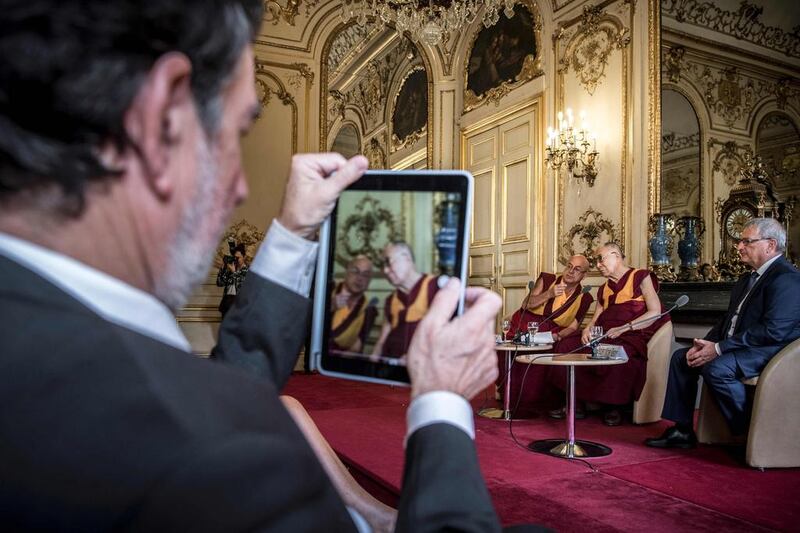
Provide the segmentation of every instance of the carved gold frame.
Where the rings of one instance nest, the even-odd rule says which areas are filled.
[[[648,220],[656,213],[660,212],[661,162],[661,27],[660,1],[648,0],[648,126],[649,130],[648,145]],[[648,267],[652,264],[649,252],[647,258]]]
[[[591,9],[601,13],[593,19],[596,24],[608,23],[618,30],[627,29],[630,39],[627,44],[619,49],[621,56],[621,96],[622,106],[620,152],[620,187],[619,236],[620,244],[625,248],[629,246],[627,229],[628,213],[627,191],[631,178],[629,174],[629,140],[631,127],[630,120],[631,69],[634,37],[635,3],[628,0],[605,0]],[[564,221],[566,193],[566,181],[556,174],[557,205],[556,244],[552,268],[558,270],[559,253],[564,235]],[[557,27],[553,36],[553,46],[554,64],[559,65],[561,53],[570,49],[573,43],[580,35],[579,31],[570,36],[568,41],[562,44],[564,30],[573,26],[582,24],[584,16],[579,15],[571,19],[563,22]],[[565,71],[556,68],[555,99],[557,109],[565,109]],[[652,158],[653,146],[658,148],[660,174],[660,115],[656,112],[658,116],[658,130],[655,134],[652,129],[654,112],[651,107],[649,114],[650,131],[648,151]],[[603,12],[606,8],[619,1],[630,5],[627,21],[616,15]],[[649,39],[653,39],[653,20],[648,20]],[[648,7],[657,6],[656,0],[648,0]],[[653,73],[651,69],[650,73],[651,79],[649,91],[652,94],[652,79]],[[650,204],[654,200],[650,190]],[[656,109],[660,109],[660,98]],[[653,54],[651,42],[650,54]]]
[[[498,86],[491,89],[479,97],[467,88],[468,84],[469,63],[474,46],[478,36],[485,28],[481,24],[470,38],[470,42],[464,57],[463,74],[463,114],[489,103],[499,104],[500,100],[513,90],[545,74],[543,53],[545,48],[542,33],[542,18],[536,1],[522,0],[516,3],[515,7],[522,6],[528,9],[532,17],[535,43],[537,47],[535,56],[528,55],[525,60],[522,69],[514,82],[504,81]]]
[[[327,150],[327,139],[329,133],[327,119],[328,112],[327,97],[329,74],[326,60],[333,42],[338,34],[347,27],[356,23],[352,21],[346,24],[340,22],[328,35],[322,48],[320,63],[320,79],[319,122],[319,148],[322,152]],[[433,100],[434,96],[433,83],[433,69],[428,57],[418,45],[410,39],[422,61],[428,77],[428,114],[426,128],[427,133],[426,154],[426,168],[433,168]],[[387,24],[387,28],[393,28]]]
[[[428,98],[432,98],[432,93],[431,89],[432,83],[428,77],[428,72],[423,65],[414,65],[403,76],[392,98],[391,105],[388,114],[388,122],[387,126],[389,131],[390,145],[390,153],[396,152],[404,148],[413,146],[420,139],[430,132],[428,126],[432,121],[430,115],[426,118],[426,124],[419,130],[413,132],[401,139],[395,134],[393,121],[398,99],[408,79],[415,73],[423,70],[426,74],[428,90]],[[431,114],[431,106],[429,101],[427,107],[428,114]]]

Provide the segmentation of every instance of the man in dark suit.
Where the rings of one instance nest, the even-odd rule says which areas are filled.
[[[260,0],[83,1],[23,0],[6,2],[0,14],[0,338],[0,515],[4,530],[283,531],[353,531],[362,521],[346,507],[277,395],[292,369],[308,323],[308,292],[318,245],[310,239],[342,190],[365,172],[366,158],[321,154],[294,156],[281,214],[271,226],[232,309],[222,324],[217,355],[224,364],[194,357],[170,310],[181,307],[195,284],[204,278],[230,212],[248,195],[238,144],[258,112],[251,43],[262,20]],[[460,288],[454,281],[437,296],[408,354],[412,383],[405,473],[397,524],[398,530],[458,529],[489,532],[500,528],[478,467],[469,399],[496,379],[492,324],[501,301],[487,290],[467,289],[468,312],[451,321]]]
[[[659,437],[645,440],[648,446],[690,448],[697,444],[692,422],[698,385],[697,376],[701,375],[713,394],[734,435],[742,435],[747,431],[748,423],[745,387],[741,380],[759,375],[771,358],[783,348],[800,336],[800,273],[782,256],[786,246],[786,231],[775,219],[752,219],[745,226],[737,246],[742,262],[754,269],[741,277],[732,290],[728,312],[711,330],[704,339],[695,339],[692,348],[677,350],[672,356],[666,397],[662,417],[674,421],[675,425],[669,428]]]

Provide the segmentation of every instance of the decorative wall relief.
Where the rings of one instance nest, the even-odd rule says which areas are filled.
[[[352,24],[339,32],[331,44],[326,63],[328,73],[331,79],[335,79],[339,73],[339,68],[345,64],[367,44],[375,34],[379,33],[379,29],[375,28],[362,27],[356,24]]]
[[[217,248],[214,258],[214,268],[220,268],[223,264],[223,256],[230,254],[228,241],[232,240],[237,244],[243,244],[245,247],[246,262],[251,262],[260,244],[263,240],[265,236],[265,232],[246,220],[243,219],[228,227]]]
[[[789,57],[800,58],[800,33],[796,27],[792,32],[787,32],[778,27],[768,26],[760,21],[764,8],[745,1],[741,2],[737,11],[728,11],[719,7],[719,2],[701,2],[697,0],[662,0],[661,5],[661,12],[663,16],[674,18],[678,22],[691,24],[723,33],[735,38],[744,40],[782,53]]]
[[[313,86],[314,79],[315,75],[310,66],[304,63],[291,63],[290,68],[298,69],[298,73],[293,75],[288,78],[289,85],[296,89],[300,88],[304,81],[304,80],[308,82],[309,86]]]
[[[559,72],[566,73],[571,69],[575,71],[578,80],[591,96],[605,74],[605,70],[611,53],[615,50],[627,47],[630,43],[630,34],[628,28],[620,27],[609,18],[605,16],[599,6],[585,6],[583,10],[582,21],[577,30],[577,35],[570,43],[566,50],[565,56],[559,60]],[[563,38],[567,33],[559,33],[557,38]]]
[[[338,222],[342,227],[336,231],[340,234],[336,248],[337,252],[336,261],[342,265],[346,265],[349,260],[357,255],[362,254],[370,258],[374,264],[382,264],[381,246],[387,242],[399,240],[402,236],[397,227],[399,223],[395,219],[390,210],[373,197],[367,195],[357,203],[353,214]]]
[[[605,219],[601,213],[589,207],[573,226],[568,230],[561,243],[559,260],[562,264],[566,264],[571,256],[577,254],[583,254],[587,257],[594,268],[593,250],[606,242],[617,242],[620,234],[618,230],[611,221]]]
[[[265,65],[257,63],[255,67],[256,73],[255,79],[257,95],[262,108],[266,108],[271,102],[274,95],[284,105],[291,107],[292,111],[292,153],[297,153],[298,113],[298,107],[294,98],[287,90],[279,78],[267,69]]]
[[[663,68],[669,80],[674,83],[679,83],[681,75],[681,70],[683,67],[683,60],[686,50],[683,46],[674,46],[666,50],[662,57],[662,62]]]
[[[282,19],[290,25],[295,26],[295,17],[299,14],[300,7],[303,3],[303,0],[286,0],[282,3],[277,0],[266,0],[264,3],[264,17],[265,21],[270,22],[276,26]],[[307,17],[311,12],[311,8],[315,7],[319,2],[319,0],[305,0],[305,13]]]
[[[524,5],[516,5],[512,19],[502,15],[497,24],[483,29],[475,34],[465,71],[464,111],[468,111],[489,102],[499,105],[499,101],[513,89],[536,77],[544,74],[541,44],[541,18],[535,8]]]
[[[383,169],[387,167],[386,155],[386,151],[377,137],[372,137],[364,152],[369,162],[369,169]]]
[[[752,149],[749,145],[739,144],[733,141],[722,142],[712,137],[708,142],[708,148],[710,153],[713,148],[719,148],[716,155],[712,160],[712,174],[720,173],[725,183],[732,187],[740,177],[747,156],[752,154]]]

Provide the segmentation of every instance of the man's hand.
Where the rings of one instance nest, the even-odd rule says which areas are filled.
[[[288,230],[306,239],[312,238],[318,227],[331,212],[341,192],[349,185],[361,177],[368,166],[367,159],[359,154],[348,160],[336,153],[324,153],[322,154],[300,154],[293,156],[288,180],[278,221]]]
[[[702,339],[694,339],[692,348],[690,348],[686,355],[688,367],[698,367],[703,365],[717,357],[718,355],[715,349],[714,342]]]
[[[582,344],[586,344],[590,342],[591,340],[591,325],[583,329],[581,333],[581,342]]]
[[[227,263],[227,267],[230,272],[235,273],[235,266],[232,264],[234,263]]]
[[[333,301],[334,303],[334,310],[340,309],[347,306],[351,295],[350,294],[345,287],[342,287],[342,290],[335,296]]]
[[[608,338],[615,339],[619,337],[623,334],[631,330],[626,323],[626,325],[615,327],[608,330],[607,333]]]
[[[496,294],[483,288],[466,288],[467,309],[464,314],[451,320],[457,305],[460,286],[460,280],[452,278],[447,285],[437,293],[427,314],[418,326],[407,354],[408,370],[411,378],[412,398],[431,391],[447,391],[456,393],[468,400],[497,380],[498,372],[494,338],[494,320],[503,303]]]

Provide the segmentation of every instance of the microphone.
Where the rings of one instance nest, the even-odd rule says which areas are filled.
[[[673,306],[656,316],[639,321],[631,323],[631,326],[636,326],[657,320],[665,315],[689,302],[689,297],[684,294],[679,297],[673,305]],[[571,354],[582,349],[595,346],[609,335],[608,331],[596,339],[592,339],[587,343],[580,346],[572,350],[565,355]]]
[[[532,295],[532,293],[535,283],[533,280],[530,280],[527,285],[529,291],[520,308],[518,311],[519,313],[517,321],[516,330],[512,342],[516,342],[521,338],[522,334],[520,330],[520,322],[524,313],[527,308],[528,301]]]
[[[546,322],[552,318],[555,314],[562,310],[566,306],[571,304],[578,295],[576,292],[571,298],[567,300],[564,304],[555,310],[547,317],[543,319],[540,323],[540,327]],[[591,291],[595,287],[591,286],[586,286],[582,288],[580,294],[581,296]]]

